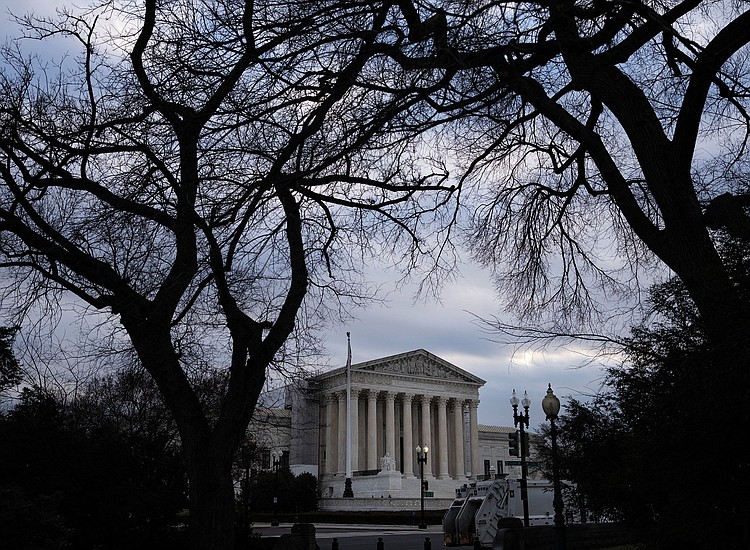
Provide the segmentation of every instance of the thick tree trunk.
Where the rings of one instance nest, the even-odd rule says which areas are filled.
[[[685,422],[691,426],[698,440],[705,439],[713,447],[705,451],[711,459],[710,463],[702,462],[698,470],[711,472],[711,482],[696,492],[696,497],[714,504],[711,517],[706,517],[707,524],[712,526],[713,542],[717,548],[747,548],[750,540],[748,531],[737,531],[737,525],[744,525],[750,510],[747,495],[750,490],[750,462],[746,450],[746,441],[742,435],[750,424],[750,410],[746,405],[746,395],[750,382],[750,309],[747,305],[747,299],[730,279],[727,269],[712,257],[713,250],[702,249],[693,242],[685,243],[685,248],[695,255],[682,258],[672,266],[679,275],[699,309],[709,343],[708,352],[699,356],[682,377],[692,379],[695,390],[690,399],[685,399]]]
[[[234,529],[235,511],[235,499],[231,473],[231,460],[217,456],[207,441],[199,445],[198,449],[185,451],[188,464],[190,523],[189,527],[190,547],[195,550],[230,550],[234,547],[235,537]]]
[[[697,222],[692,226],[686,225],[670,232],[669,253],[662,255],[662,259],[670,266],[681,279],[699,310],[710,345],[718,351],[735,350],[747,350],[747,343],[750,338],[750,310],[738,287],[730,277],[729,271],[722,261],[704,227],[700,227]],[[743,356],[735,355],[735,361]]]
[[[178,357],[172,345],[169,331],[162,328],[168,324],[135,321],[124,315],[123,320],[143,365],[154,378],[178,425],[189,482],[189,521],[190,547],[196,550],[232,550],[234,542],[234,491],[231,474],[231,468],[234,445],[244,430],[246,423],[233,422],[231,426],[225,426],[221,436],[216,436],[216,427],[212,428],[194,391],[181,368]],[[257,397],[258,389],[253,388],[254,393],[248,391],[248,396]],[[250,398],[245,395],[237,395],[236,399]],[[262,376],[257,383],[262,387]]]

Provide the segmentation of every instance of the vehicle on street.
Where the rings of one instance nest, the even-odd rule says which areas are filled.
[[[477,538],[482,547],[492,547],[499,532],[504,529],[523,527],[524,512],[521,497],[521,479],[495,479],[464,484],[456,490],[456,497],[442,519],[444,543],[446,547],[453,546],[474,545]],[[552,481],[544,480],[527,480],[529,526],[552,525],[554,517]]]

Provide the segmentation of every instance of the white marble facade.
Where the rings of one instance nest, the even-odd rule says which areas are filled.
[[[476,419],[480,387],[484,384],[483,380],[422,349],[353,365],[351,369],[351,448],[352,488],[356,498],[382,498],[412,495],[418,488],[419,467],[415,451],[417,444],[430,448],[424,474],[434,491],[450,497],[461,482],[484,474],[479,448],[479,427]],[[304,391],[296,393],[296,399],[290,405],[293,411],[292,429],[317,412],[318,420],[317,439],[301,433],[292,438],[292,467],[298,471],[311,471],[319,477],[323,497],[342,497],[346,472],[346,373],[344,367],[310,378]]]

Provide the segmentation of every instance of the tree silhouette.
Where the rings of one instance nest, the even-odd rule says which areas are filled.
[[[76,13],[64,10],[57,19],[21,18],[28,38],[65,37],[80,53],[56,65],[24,56],[19,42],[5,47],[0,86],[0,264],[11,283],[5,287],[5,299],[21,305],[35,298],[53,306],[64,291],[95,310],[109,313],[112,330],[119,329],[157,385],[178,427],[189,479],[191,543],[199,549],[231,548],[235,504],[230,466],[270,369],[303,358],[310,326],[318,326],[369,296],[357,274],[366,257],[390,258],[410,269],[446,250],[440,222],[453,189],[445,185],[446,169],[411,140],[431,113],[418,107],[436,82],[405,77],[380,51],[380,43],[398,43],[389,3],[222,1],[107,3]],[[208,411],[190,380],[195,369],[219,369],[226,375],[219,410]],[[423,232],[423,214],[436,226]]]

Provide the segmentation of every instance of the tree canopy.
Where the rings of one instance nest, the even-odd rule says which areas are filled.
[[[418,21],[433,21],[429,37],[408,50],[394,49],[391,57],[408,70],[432,71],[451,80],[430,99],[453,132],[452,146],[460,160],[462,195],[476,198],[469,238],[475,258],[496,270],[497,285],[510,307],[525,317],[536,334],[571,334],[596,313],[599,292],[617,298],[621,290],[640,286],[643,266],[655,265],[679,277],[679,291],[664,302],[689,303],[683,320],[691,330],[676,336],[672,327],[641,332],[639,348],[647,362],[667,360],[668,367],[618,379],[620,396],[631,405],[623,416],[631,423],[634,438],[644,437],[631,454],[607,431],[598,432],[603,449],[635,458],[623,483],[637,483],[631,477],[647,478],[660,514],[692,518],[700,543],[709,548],[711,535],[734,537],[742,528],[748,476],[743,437],[750,415],[744,404],[744,390],[750,381],[750,319],[746,288],[736,278],[738,264],[721,250],[727,234],[740,243],[748,240],[748,171],[750,14],[745,3],[726,1],[623,2],[569,0],[504,2],[490,0],[477,3],[438,2],[429,7],[419,4],[411,17],[403,10],[413,37],[420,36]],[[696,490],[698,504],[681,489],[704,471],[716,476]],[[670,463],[678,454],[702,456],[692,464],[684,459]],[[703,449],[701,441],[716,442],[721,448]],[[670,391],[667,403],[655,388]],[[698,524],[697,509],[710,519]],[[700,352],[686,352],[700,342]],[[610,412],[606,407],[591,417]]]

